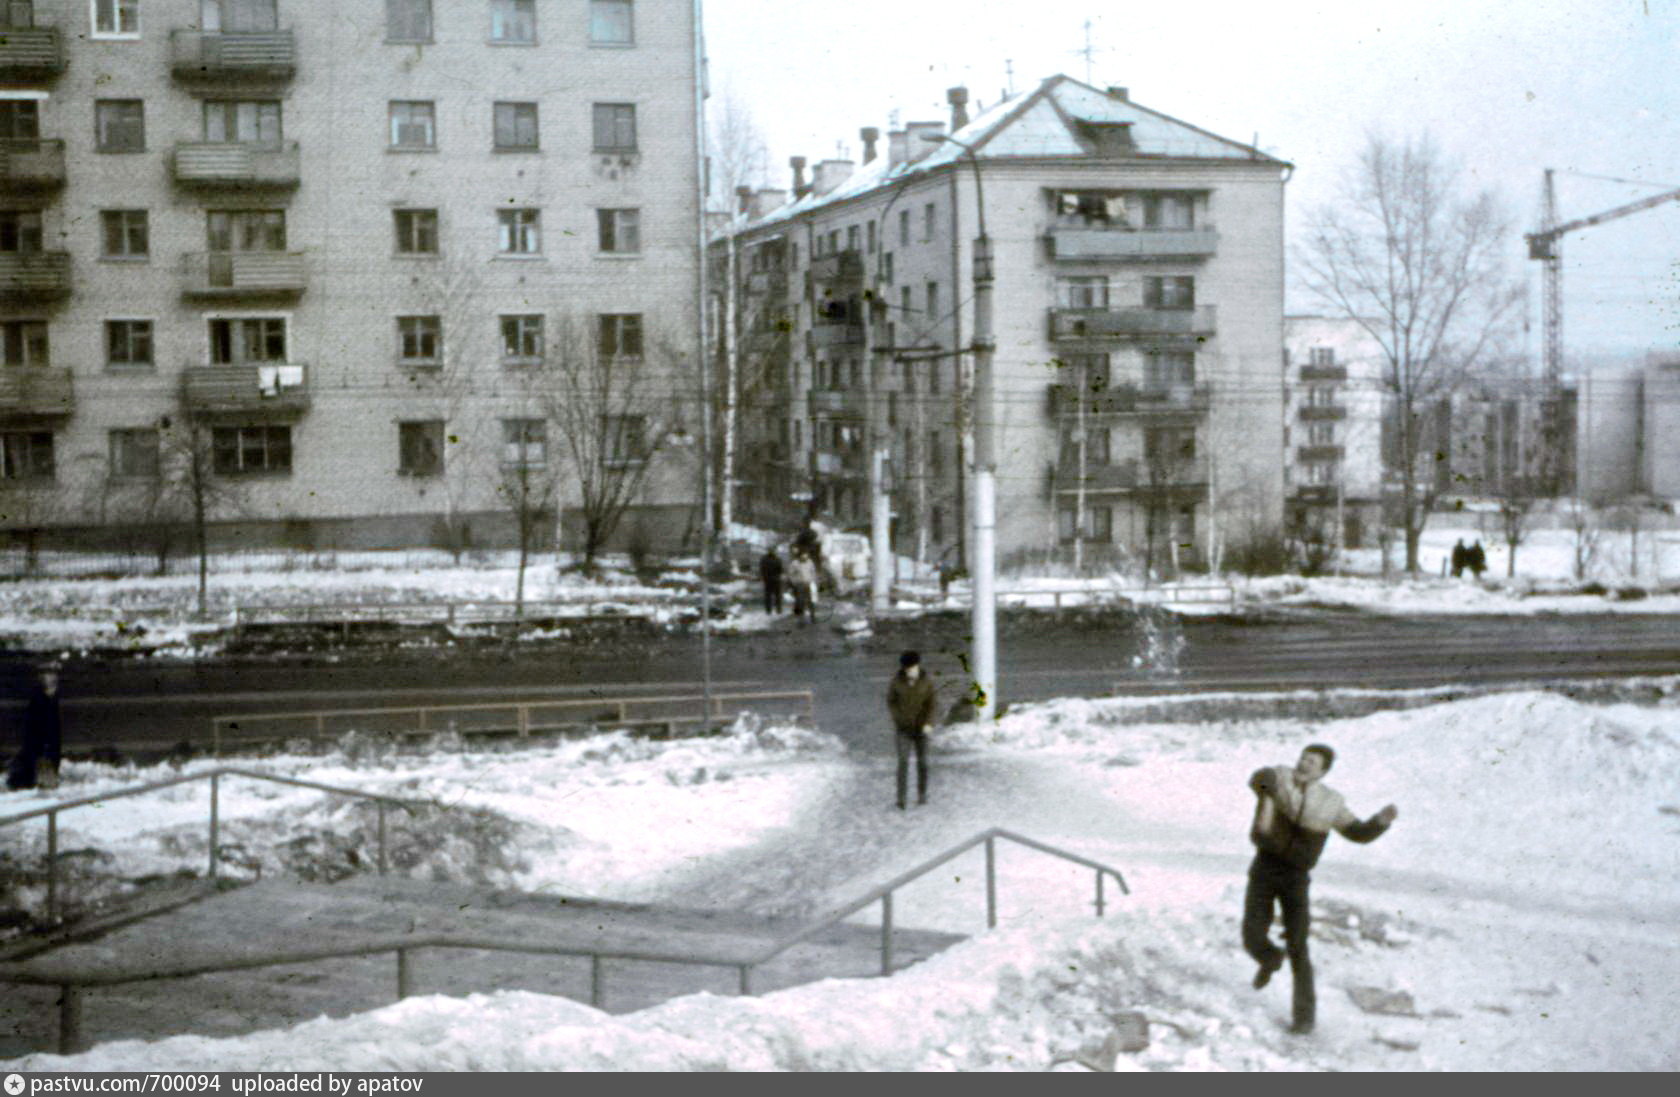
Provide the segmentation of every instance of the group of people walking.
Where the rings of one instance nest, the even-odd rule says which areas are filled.
[[[783,612],[784,588],[791,594],[794,617],[814,623],[818,594],[820,549],[813,533],[808,543],[803,533],[791,549],[791,561],[785,564],[773,545],[759,560],[759,572],[763,590],[764,609],[767,614],[778,615]]]
[[[1469,570],[1478,581],[1487,567],[1485,550],[1479,539],[1468,547],[1460,538],[1452,549],[1450,561],[1451,574],[1455,578],[1461,577],[1463,572]]]

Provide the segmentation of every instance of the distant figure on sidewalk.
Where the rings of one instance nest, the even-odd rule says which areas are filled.
[[[1451,552],[1451,574],[1453,578],[1460,578],[1467,565],[1469,556],[1469,550],[1460,538],[1455,544]]]
[[[897,759],[897,808],[906,811],[909,755],[913,749],[916,758],[918,805],[927,803],[928,776],[927,761],[927,737],[934,719],[937,693],[935,685],[923,672],[919,653],[905,650],[900,657],[900,669],[891,681],[887,694],[887,704],[894,723]]]
[[[796,617],[804,616],[809,624],[815,621],[817,572],[811,557],[795,549],[788,573],[793,595],[793,612]]]
[[[780,614],[783,609],[783,582],[784,564],[772,545],[759,560],[759,572],[763,586],[764,607],[767,614]]]
[[[21,747],[10,763],[7,775],[7,788],[15,790],[58,787],[58,767],[61,759],[61,727],[58,670],[56,663],[41,667],[25,709]]]
[[[1311,1034],[1315,1023],[1316,1004],[1313,975],[1308,948],[1310,871],[1318,860],[1331,829],[1356,842],[1368,843],[1383,835],[1398,814],[1392,803],[1363,823],[1348,810],[1342,796],[1320,783],[1334,761],[1334,750],[1320,743],[1306,746],[1294,767],[1280,766],[1256,770],[1249,783],[1258,800],[1250,838],[1258,850],[1249,871],[1242,927],[1243,948],[1260,964],[1252,984],[1257,989],[1265,987],[1288,955],[1293,975],[1293,1034]],[[1287,951],[1279,949],[1269,937],[1275,903],[1281,906]]]
[[[1478,538],[1469,548],[1466,555],[1466,567],[1471,571],[1478,582],[1487,567],[1485,549]]]

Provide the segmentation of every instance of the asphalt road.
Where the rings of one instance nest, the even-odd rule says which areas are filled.
[[[1185,644],[1177,676],[1155,677],[1128,666],[1137,641],[1125,628],[1036,624],[1006,631],[1000,646],[1000,692],[1006,702],[1109,693],[1364,687],[1396,688],[1680,673],[1680,617],[1665,615],[1391,618],[1332,612],[1301,612],[1255,620],[1183,619]],[[138,660],[72,666],[64,676],[65,749],[72,753],[106,746],[133,753],[165,750],[179,742],[208,743],[212,715],[697,692],[702,675],[701,643],[694,637],[674,637],[610,655],[561,647],[465,650],[451,653],[374,652],[184,663]],[[947,701],[963,693],[964,618],[947,616],[895,623],[864,644],[848,642],[829,627],[787,624],[774,633],[712,641],[712,679],[716,690],[814,689],[819,723],[862,750],[890,749],[882,722],[882,698],[898,649],[920,648]],[[7,703],[0,720],[11,743],[27,678],[25,666],[0,666]]]

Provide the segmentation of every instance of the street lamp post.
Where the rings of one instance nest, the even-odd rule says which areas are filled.
[[[996,514],[995,477],[996,473],[993,300],[994,271],[991,243],[986,230],[983,184],[980,164],[972,146],[949,135],[927,135],[928,141],[945,142],[961,147],[973,170],[976,188],[978,235],[974,242],[972,273],[974,288],[974,327],[972,349],[974,360],[974,452],[971,581],[972,590],[971,695],[978,719],[995,719],[999,708],[997,685],[995,518]]]

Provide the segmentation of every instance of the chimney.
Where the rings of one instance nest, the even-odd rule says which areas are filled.
[[[751,199],[750,214],[752,219],[757,220],[762,218],[779,208],[787,204],[788,194],[787,190],[773,189],[760,189],[753,194]]]
[[[951,109],[951,131],[955,133],[967,125],[969,121],[967,106],[969,99],[969,93],[966,87],[959,86],[948,89],[947,94],[947,99]]]
[[[1110,86],[1106,89],[1108,95],[1123,102],[1129,102],[1129,89],[1124,86]]]
[[[793,172],[792,189],[795,200],[802,198],[809,192],[804,175],[807,162],[806,158],[802,156],[795,156],[790,158],[789,163]]]
[[[750,214],[753,191],[751,187],[742,185],[735,188],[737,214]]]
[[[908,163],[917,163],[939,147],[937,143],[925,139],[930,136],[944,135],[944,122],[910,122],[906,126]]]
[[[903,130],[894,130],[889,132],[888,155],[888,165],[889,169],[898,167],[908,160],[907,132]]]
[[[848,178],[854,167],[853,161],[847,160],[831,159],[821,161],[816,167],[813,177],[813,188],[816,195],[821,196],[829,194]]]
[[[860,130],[860,136],[862,140],[864,149],[863,154],[863,164],[870,164],[877,156],[877,144],[880,134],[879,128],[873,127],[865,127]]]

